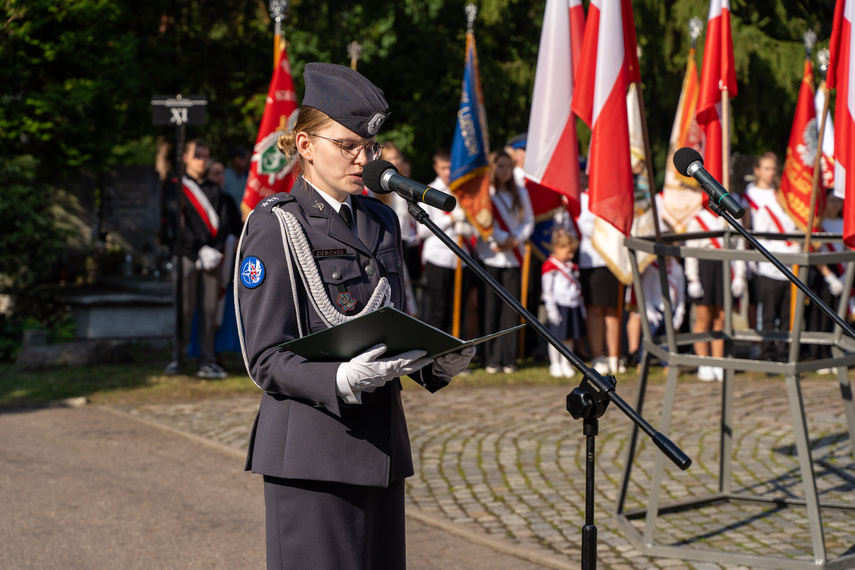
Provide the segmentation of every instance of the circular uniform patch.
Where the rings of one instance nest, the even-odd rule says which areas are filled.
[[[251,289],[258,287],[263,281],[266,275],[266,270],[261,260],[251,256],[246,258],[241,262],[240,271],[241,282],[246,288]]]

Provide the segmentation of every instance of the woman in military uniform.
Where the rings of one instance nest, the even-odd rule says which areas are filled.
[[[395,212],[377,200],[363,196],[362,168],[381,153],[374,135],[390,112],[382,91],[349,67],[311,62],[304,70],[306,91],[295,128],[281,137],[278,146],[288,156],[299,155],[302,176],[287,194],[277,194],[261,202],[247,219],[239,247],[236,292],[245,362],[250,375],[264,393],[250,439],[246,469],[264,475],[268,568],[405,568],[404,478],[414,473],[402,402],[400,376],[408,375],[433,393],[470,364],[472,349],[430,360],[422,350],[387,356],[381,344],[346,362],[312,362],[281,348],[279,344],[316,332],[387,305],[404,309],[400,228]]]

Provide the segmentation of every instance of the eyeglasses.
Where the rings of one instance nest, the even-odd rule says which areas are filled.
[[[347,159],[351,160],[357,157],[364,147],[367,157],[371,160],[379,159],[383,146],[376,142],[360,144],[352,140],[343,140],[331,138],[313,133],[307,133],[308,135],[319,137],[334,143],[340,148],[342,156]]]

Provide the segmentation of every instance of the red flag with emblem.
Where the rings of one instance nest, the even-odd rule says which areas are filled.
[[[286,49],[283,40],[280,44],[280,56],[273,73],[260,126],[254,147],[246,186],[241,206],[244,217],[263,199],[274,194],[289,191],[299,173],[298,163],[295,156],[290,162],[278,149],[276,143],[279,137],[292,128],[296,121],[299,109]]]
[[[805,59],[803,76],[786,154],[781,183],[781,190],[785,199],[785,210],[800,229],[806,229],[809,217],[818,133],[814,100],[813,71],[810,59]],[[818,213],[824,211],[825,198],[824,193],[818,191],[816,206]],[[821,216],[814,216],[813,230],[820,228]]]

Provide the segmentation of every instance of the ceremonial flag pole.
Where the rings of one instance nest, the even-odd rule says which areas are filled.
[[[263,199],[279,192],[288,192],[299,174],[296,156],[289,162],[276,146],[277,139],[296,123],[299,109],[285,42],[277,32],[274,43],[277,47],[276,63],[271,80],[261,121],[251,160],[247,183],[241,205],[241,211],[244,218]],[[271,15],[276,20],[277,26],[284,17],[284,8],[278,6],[275,13],[271,1]],[[276,2],[287,7],[287,3]]]
[[[844,199],[843,215],[844,221],[844,243],[850,247],[855,246],[855,176],[849,176],[849,171],[855,168],[855,128],[855,91],[850,89],[850,81],[855,60],[851,57],[850,50],[855,47],[853,23],[855,19],[855,0],[841,0],[836,3],[830,49],[830,60],[827,78],[828,89],[837,89],[837,100],[835,118],[835,194]]]
[[[461,97],[451,149],[451,169],[449,186],[470,222],[485,240],[492,232],[493,214],[489,190],[490,185],[488,160],[489,142],[478,64],[474,28],[474,22],[477,15],[477,7],[470,3],[465,7],[467,18],[466,51]],[[462,287],[455,286],[454,312],[457,316],[462,308]],[[452,335],[458,336],[460,323],[458,318]],[[462,272],[462,265],[458,259],[457,272]],[[456,274],[455,281],[462,283],[462,278],[458,279]]]

